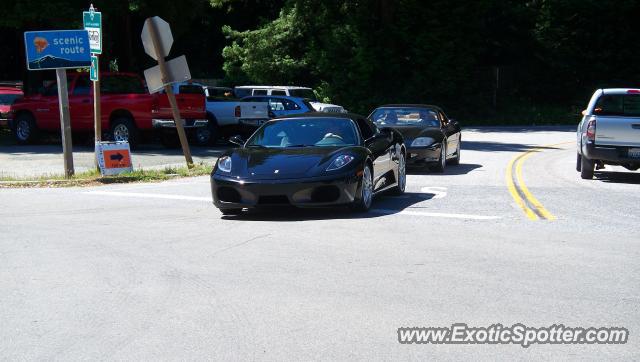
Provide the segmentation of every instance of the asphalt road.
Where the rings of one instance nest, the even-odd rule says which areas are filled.
[[[156,184],[136,184],[64,189],[0,189],[0,360],[95,360],[100,359],[161,360],[205,359],[210,360],[404,360],[451,359],[480,360],[499,359],[640,360],[640,245],[639,174],[612,167],[592,181],[581,180],[575,169],[574,132],[568,129],[507,129],[464,130],[462,165],[448,168],[444,174],[413,171],[408,178],[408,193],[402,197],[381,196],[375,200],[372,212],[362,215],[340,210],[289,210],[225,218],[211,205],[208,177],[175,180]],[[523,324],[538,327],[560,324],[576,327],[627,327],[631,334],[625,345],[534,345],[526,349],[517,345],[402,345],[397,340],[398,327],[448,327],[455,322],[478,326]],[[524,160],[511,163],[516,157],[533,150]]]

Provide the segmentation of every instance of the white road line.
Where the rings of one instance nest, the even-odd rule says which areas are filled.
[[[141,193],[108,191],[92,191],[90,192],[84,192],[84,194],[96,195],[107,196],[112,196],[138,198],[154,198],[161,199],[180,200],[197,201],[201,201],[212,202],[211,197],[202,197],[188,196],[165,194],[153,194]]]
[[[370,212],[382,214],[396,214],[418,216],[424,216],[446,218],[466,219],[475,220],[494,220],[502,218],[498,216],[475,215],[465,214],[436,213],[432,212],[424,212],[405,210],[400,211],[396,210],[386,209],[371,209]]]
[[[428,194],[433,194],[433,199],[439,199],[443,198],[447,196],[447,188],[445,187],[421,187],[421,192]]]

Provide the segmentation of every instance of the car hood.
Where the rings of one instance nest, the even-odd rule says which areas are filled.
[[[407,144],[410,144],[413,139],[420,137],[429,137],[433,138],[438,142],[442,141],[443,136],[442,131],[438,128],[434,127],[414,126],[392,126],[394,127],[389,127],[401,133]]]
[[[345,153],[354,154],[362,153],[356,147],[315,147],[293,148],[241,148],[236,150],[231,154],[232,162],[232,176],[244,179],[265,180],[272,180],[311,177],[323,174],[329,164],[337,155]]]

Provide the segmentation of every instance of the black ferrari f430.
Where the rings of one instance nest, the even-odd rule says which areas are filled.
[[[457,121],[448,118],[442,109],[432,105],[410,104],[394,104],[377,107],[368,118],[379,127],[389,127],[401,133],[405,139],[407,150],[407,164],[411,166],[422,166],[431,167],[439,172],[443,172],[447,164],[456,165],[460,163],[461,137],[461,129]]]
[[[211,175],[211,186],[214,205],[225,214],[238,214],[244,209],[290,205],[300,207],[321,207],[347,205],[356,210],[365,211],[370,209],[374,195],[382,191],[390,190],[398,194],[403,194],[406,186],[406,150],[401,133],[389,128],[380,128],[364,117],[352,114],[308,113],[271,120],[264,124],[245,142],[235,136],[231,141],[241,146],[228,151],[219,158]]]

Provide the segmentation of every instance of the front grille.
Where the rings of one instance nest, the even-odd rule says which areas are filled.
[[[223,202],[238,203],[241,201],[241,197],[239,193],[234,189],[230,187],[220,187],[217,191],[218,199]]]
[[[314,189],[311,195],[311,201],[314,202],[323,203],[332,202],[336,201],[339,197],[340,193],[339,189],[335,186],[321,186]]]
[[[285,195],[270,195],[268,196],[260,196],[258,202],[258,204],[265,205],[285,205],[290,203],[288,197]]]

